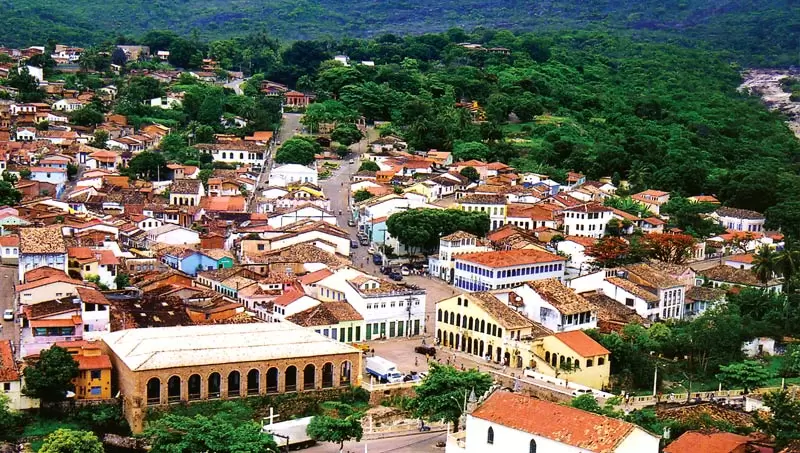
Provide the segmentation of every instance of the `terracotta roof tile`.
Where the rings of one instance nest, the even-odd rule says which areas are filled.
[[[104,294],[97,290],[92,288],[78,287],[76,290],[81,300],[85,303],[90,303],[100,305],[109,305],[109,301]]]
[[[571,349],[583,357],[591,357],[610,354],[610,352],[605,348],[590,337],[585,332],[578,330],[573,331],[556,333],[555,336],[557,338]]]
[[[510,428],[543,437],[581,449],[599,453],[611,453],[636,428],[633,424],[550,402],[531,398],[520,394],[501,391],[497,391],[472,413],[473,417],[489,421]]]
[[[528,282],[528,283],[534,290],[538,294],[546,301],[555,307],[561,313],[566,315],[587,312],[591,310],[590,304],[582,297],[556,279],[546,279]]]
[[[310,327],[328,325],[335,325],[341,322],[364,320],[363,318],[347,301],[332,301],[330,302],[323,302],[316,306],[287,317],[287,320],[304,327]]]
[[[508,250],[506,251],[497,251],[473,253],[460,255],[456,259],[466,261],[489,267],[498,268],[530,264],[547,263],[565,261],[565,258],[551,253],[535,250]]]
[[[719,207],[715,212],[715,214],[721,217],[728,217],[744,219],[755,220],[760,220],[765,218],[764,215],[758,212],[750,210],[734,208],[726,207]]]
[[[11,340],[0,341],[0,382],[16,381],[20,379],[20,375],[19,370],[15,361],[11,345]]]
[[[32,228],[24,228],[20,229],[20,252],[23,254],[31,254],[66,253],[66,245],[61,230],[60,225],[56,227]]]
[[[477,305],[501,324],[505,329],[517,329],[535,326],[534,322],[502,302],[493,294],[486,292],[474,292],[476,293],[464,294],[458,297],[466,298]]]
[[[697,271],[698,275],[715,281],[750,286],[761,286],[762,284],[756,276],[755,273],[750,270],[738,269],[731,266],[719,265],[709,269]],[[770,280],[767,285],[773,285],[778,284],[778,280]]]
[[[112,367],[109,355],[102,354],[97,356],[91,356],[77,355],[72,357],[78,362],[79,370],[110,370]]]
[[[626,279],[617,277],[607,277],[605,280],[614,285],[642,299],[647,302],[657,302],[661,299],[657,295]]]

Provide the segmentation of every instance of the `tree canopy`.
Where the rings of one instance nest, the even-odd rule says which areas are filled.
[[[466,401],[473,392],[478,397],[486,392],[492,384],[492,379],[490,375],[474,370],[460,371],[452,367],[432,363],[428,374],[420,385],[416,387],[415,416],[430,420],[445,420],[454,424],[454,429],[458,430],[459,420],[464,410]]]
[[[23,392],[27,395],[47,401],[60,401],[66,399],[66,392],[75,390],[71,380],[79,375],[78,365],[66,349],[56,346],[41,351],[38,361],[32,365],[25,368],[23,372],[25,379],[25,385]]]
[[[343,450],[343,445],[345,441],[352,440],[360,441],[363,435],[363,430],[361,422],[362,413],[356,411],[350,406],[346,404],[338,402],[327,402],[322,404],[324,415],[318,415],[312,418],[307,428],[307,432],[310,437],[319,441],[335,443],[339,444],[340,452]]]
[[[39,450],[40,453],[103,453],[104,449],[102,443],[95,434],[89,431],[83,431],[60,428],[47,436]]]
[[[419,250],[425,253],[430,253],[438,247],[440,238],[457,231],[464,231],[483,238],[489,230],[489,215],[484,212],[470,212],[454,209],[441,210],[437,209],[412,209],[393,214],[387,220],[387,231],[407,247]]]
[[[260,425],[252,420],[252,412],[241,405],[229,403],[222,405],[219,411],[210,416],[198,414],[191,417],[182,415],[168,414],[149,423],[143,434],[149,442],[154,453],[197,452],[211,451],[221,453],[256,452],[267,452],[278,453],[278,449],[271,435],[263,434]]]
[[[277,151],[275,157],[275,161],[282,164],[291,163],[303,165],[308,165],[314,162],[316,153],[320,151],[320,146],[312,139],[308,137],[294,137],[285,141]]]

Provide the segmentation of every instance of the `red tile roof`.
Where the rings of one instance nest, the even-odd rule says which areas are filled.
[[[20,379],[20,374],[14,359],[10,340],[0,342],[0,382],[16,381]]]
[[[19,236],[15,235],[11,235],[7,236],[0,236],[0,246],[7,247],[18,247],[19,245]]]
[[[539,436],[561,443],[598,453],[610,453],[636,428],[633,424],[584,411],[574,408],[540,400],[514,393],[497,391],[472,413],[474,417],[520,431]]]
[[[299,279],[300,283],[305,285],[309,285],[320,281],[334,274],[333,272],[326,268],[313,272],[307,274]]]
[[[483,252],[459,255],[456,259],[470,262],[489,267],[507,267],[530,264],[548,263],[566,260],[562,257],[548,252],[524,249],[526,250],[514,250]]]
[[[726,432],[708,433],[694,431],[690,431],[685,433],[664,449],[664,453],[693,453],[697,452],[710,453],[731,453],[735,451],[744,444],[748,443],[748,437]]]
[[[70,318],[60,319],[55,319],[33,320],[30,321],[30,327],[34,328],[39,327],[72,327],[76,325],[81,323],[81,318],[74,316]]]
[[[79,370],[96,370],[111,369],[112,367],[110,359],[108,355],[90,356],[78,355],[72,357],[78,362]]]
[[[556,333],[555,336],[557,338],[571,349],[583,357],[591,357],[610,354],[609,351],[582,331],[578,330],[574,331]]]
[[[754,259],[754,255],[752,254],[741,254],[737,255],[733,255],[726,258],[726,261],[728,261],[746,264],[752,264]]]
[[[277,305],[283,306],[287,306],[305,296],[305,293],[295,290],[290,290],[286,292],[272,301]]]
[[[107,298],[99,291],[91,288],[78,287],[76,290],[81,300],[85,303],[89,303],[101,305],[108,305],[110,304]]]

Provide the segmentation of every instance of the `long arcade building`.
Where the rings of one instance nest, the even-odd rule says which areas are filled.
[[[122,394],[124,413],[134,433],[143,431],[144,409],[183,402],[236,398],[249,396],[319,390],[360,384],[361,356],[360,351],[344,343],[333,341],[310,330],[288,323],[238,324],[134,329],[112,332],[104,337],[105,348],[113,363],[115,374],[115,388]]]

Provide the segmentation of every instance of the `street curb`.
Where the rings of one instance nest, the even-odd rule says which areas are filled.
[[[427,434],[439,432],[444,433],[446,432],[447,428],[445,425],[440,427],[431,427],[430,431],[421,432],[416,428],[411,430],[395,432],[377,433],[366,434],[362,437],[362,441],[367,440],[376,440],[399,437],[409,437],[411,436]]]

